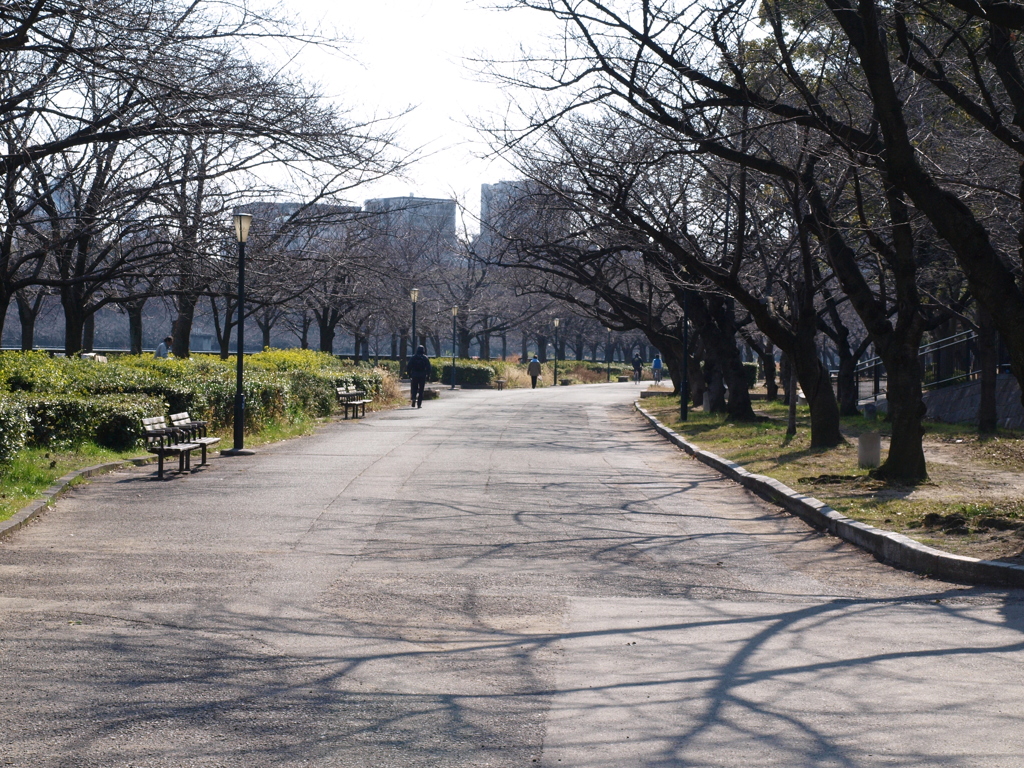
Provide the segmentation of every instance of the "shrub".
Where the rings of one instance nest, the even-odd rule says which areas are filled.
[[[30,429],[30,425],[27,411],[23,404],[13,399],[0,396],[0,466],[9,463],[14,457],[25,445]]]
[[[60,358],[51,358],[47,353],[38,351],[24,352],[10,352],[0,353],[0,389],[8,391],[65,391],[70,383],[68,372],[68,360]]]
[[[299,415],[304,413],[322,417],[331,415],[337,399],[335,377],[318,372],[303,370],[293,370],[287,374],[289,382],[288,399],[288,410],[294,414]]]
[[[385,370],[392,374],[393,376],[398,377],[401,369],[401,365],[399,361],[395,360],[380,360],[376,363],[375,367]]]
[[[455,373],[457,386],[478,386],[483,387],[490,386],[492,379],[496,377],[494,367],[485,363],[462,361],[456,361]],[[452,366],[450,362],[442,363],[436,361],[432,363],[433,371],[433,380],[445,383],[450,383],[452,379]]]
[[[125,450],[135,446],[142,434],[141,420],[145,417],[164,414],[167,406],[161,398],[141,395],[110,395],[88,396],[68,394],[33,394],[20,397],[20,403],[27,413],[31,442],[39,446],[75,446],[90,441],[117,450]]]

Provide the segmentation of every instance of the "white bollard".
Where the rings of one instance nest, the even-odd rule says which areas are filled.
[[[861,434],[858,440],[858,463],[861,468],[873,468],[880,465],[880,454],[881,450],[880,435],[878,431],[872,431]]]

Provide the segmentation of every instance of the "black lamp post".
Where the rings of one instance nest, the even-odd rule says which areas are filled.
[[[680,420],[685,422],[688,418],[689,385],[688,380],[689,345],[688,332],[688,291],[684,291],[683,296],[683,349],[682,372],[682,380],[680,384]]]
[[[611,336],[612,330],[610,327],[606,327],[608,338],[606,349],[606,365],[607,383],[610,383],[610,374],[611,352]]]
[[[412,304],[412,353],[415,354],[418,345],[416,325],[416,312],[419,292],[417,288],[413,288],[410,292],[410,296]]]
[[[558,338],[558,330],[560,322],[559,318],[554,318],[553,324],[554,326],[555,343],[554,350],[554,385],[558,386],[558,357],[559,353]]]
[[[456,366],[457,344],[457,328],[456,323],[458,311],[458,307],[453,305],[452,310],[452,366],[451,389],[454,390],[456,386]]]
[[[246,213],[239,213],[234,216],[234,225],[238,249],[237,331],[237,341],[236,390],[234,402],[234,448],[221,453],[228,455],[250,455],[255,452],[244,448],[245,399],[243,385],[244,341],[245,263],[245,248],[253,215]]]

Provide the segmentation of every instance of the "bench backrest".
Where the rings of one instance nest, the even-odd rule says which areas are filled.
[[[145,443],[147,448],[157,446],[162,446],[166,444],[167,440],[164,431],[168,426],[165,417],[162,416],[158,417],[150,417],[142,419]]]
[[[154,417],[143,418],[142,421],[143,427],[145,432],[150,433],[159,430],[163,430],[167,428],[166,420],[164,416]]]

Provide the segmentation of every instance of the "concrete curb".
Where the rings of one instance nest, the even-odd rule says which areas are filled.
[[[706,451],[701,450],[667,427],[635,401],[634,406],[660,434],[701,462],[802,519],[813,527],[826,531],[865,550],[881,561],[900,568],[959,583],[1024,587],[1024,566],[955,555],[923,545],[904,535],[879,529],[844,516],[817,499],[797,492],[775,479],[751,473],[739,465]]]
[[[42,498],[33,501],[16,513],[10,518],[0,523],[0,539],[22,527],[45,510],[65,492],[74,480],[82,477],[86,478],[112,471],[132,466],[143,466],[156,462],[155,457],[141,457],[102,464],[73,471],[59,478],[50,486],[43,491]]]

